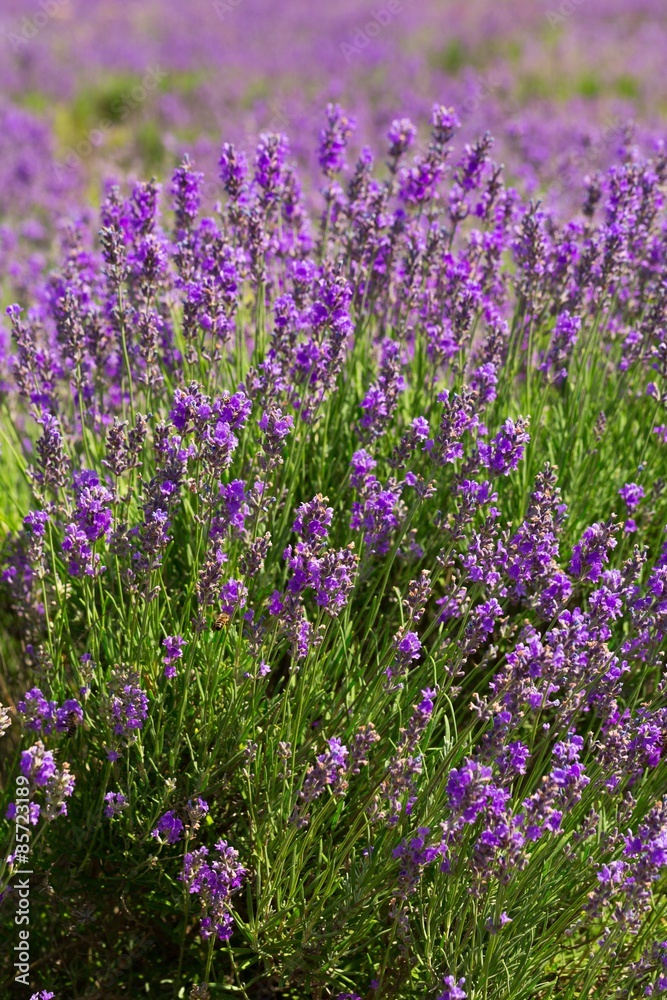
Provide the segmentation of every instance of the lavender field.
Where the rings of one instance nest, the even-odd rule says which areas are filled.
[[[667,6],[657,0],[434,0],[309,4],[302,0],[87,0],[0,1],[0,999],[51,1000],[626,1000],[667,995],[667,77]]]

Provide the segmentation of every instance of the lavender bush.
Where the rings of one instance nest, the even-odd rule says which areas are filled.
[[[94,242],[85,223],[64,228],[58,268],[7,309],[2,398],[2,502],[3,811],[2,914],[11,938],[17,906],[16,880],[30,859],[32,964],[23,985],[41,996],[93,996],[491,999],[636,997],[667,990],[663,898],[667,855],[665,630],[667,626],[667,415],[665,154],[644,158],[632,148],[609,171],[582,178],[585,199],[562,221],[506,183],[489,134],[463,145],[455,109],[434,105],[425,144],[407,118],[392,121],[384,147],[349,157],[355,118],[331,103],[319,140],[320,200],[304,202],[287,135],[263,132],[252,156],[225,142],[219,157],[220,206],[202,213],[203,175],[185,158],[163,190],[156,180],[106,188]],[[9,950],[2,974],[8,990],[16,976]]]

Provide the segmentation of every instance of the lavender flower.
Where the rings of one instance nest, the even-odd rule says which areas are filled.
[[[561,822],[565,811],[580,801],[583,790],[590,781],[579,759],[583,746],[583,739],[576,735],[569,735],[567,739],[555,745],[553,753],[556,763],[538,791],[523,803],[526,813],[525,835],[530,840],[538,840],[545,832],[558,833],[561,828]]]
[[[347,789],[347,766],[348,749],[338,738],[334,737],[327,741],[328,749],[317,757],[316,764],[309,767],[299,796],[304,805],[308,805],[322,794],[328,786],[336,798],[343,796]]]
[[[488,918],[485,924],[486,929],[488,930],[490,934],[497,934],[503,927],[512,922],[512,918],[509,917],[506,911],[502,911],[499,917],[495,920],[491,917]]]
[[[36,445],[36,449],[39,460],[34,476],[37,483],[55,493],[62,489],[67,481],[70,464],[70,460],[66,454],[59,422],[55,416],[45,413],[40,416],[39,421],[43,429],[42,434]]]
[[[113,498],[111,492],[101,485],[96,473],[85,470],[75,476],[76,505],[72,522],[66,525],[62,547],[67,554],[70,575],[78,577],[82,573],[94,577],[105,570],[100,564],[100,555],[94,551],[93,545],[98,539],[110,537],[112,518],[111,505]]]
[[[326,177],[332,178],[346,166],[345,155],[348,140],[356,126],[356,120],[350,116],[337,104],[329,104],[326,109],[327,119],[327,126],[321,130],[318,155],[321,168]]]
[[[151,832],[151,836],[157,839],[162,843],[173,844],[180,840],[184,827],[182,822],[173,811],[166,811],[160,818],[156,826]]]
[[[511,778],[517,775],[521,775],[526,773],[527,762],[531,755],[528,747],[518,740],[509,743],[500,753],[497,760],[498,769],[501,775],[505,778]]]
[[[525,519],[507,544],[502,560],[505,572],[510,580],[514,597],[529,598],[535,593],[534,601],[539,603],[545,617],[552,617],[557,605],[555,591],[548,592],[555,582],[559,571],[557,561],[559,550],[558,536],[562,528],[567,509],[565,504],[560,503],[560,492],[556,487],[556,475],[548,464],[536,478],[535,487]],[[561,601],[569,595],[571,588],[569,581],[561,573]]]
[[[209,812],[209,807],[206,801],[199,797],[194,800],[188,800],[187,811],[190,829],[194,831],[198,830],[204,818]]]
[[[551,336],[551,342],[545,358],[540,366],[540,370],[551,375],[556,385],[561,385],[568,376],[568,365],[573,349],[577,342],[581,327],[581,318],[571,315],[566,309],[558,318]]]
[[[219,162],[221,179],[224,187],[232,202],[239,202],[246,186],[248,170],[246,158],[242,152],[238,152],[231,144],[225,143],[222,148]]]
[[[617,544],[614,534],[617,530],[617,526],[611,520],[605,523],[596,523],[585,529],[580,541],[574,546],[569,570],[574,576],[588,579],[594,582],[598,581],[602,573],[603,565],[609,561],[609,551],[614,549]]]
[[[450,141],[454,134],[461,124],[455,111],[453,108],[448,108],[442,105],[433,105],[430,121],[432,126],[432,131],[433,141],[438,145],[443,146]]]
[[[600,917],[612,904],[614,917],[621,925],[636,930],[641,924],[642,915],[651,909],[651,886],[660,879],[667,864],[667,804],[663,798],[652,807],[636,831],[629,830],[627,835],[618,838],[623,845],[622,858],[611,860],[597,871],[598,885],[588,898],[587,911],[594,917]]]
[[[57,769],[53,752],[46,750],[41,740],[21,754],[20,770],[23,775],[28,778],[33,789],[43,791],[45,795],[45,818],[50,821],[62,815],[67,815],[67,806],[66,799],[72,795],[75,783],[75,777],[69,773],[70,766],[66,761],[62,766],[62,770]]]
[[[634,483],[627,483],[618,491],[625,503],[629,511],[633,511],[638,506],[640,502],[645,496],[644,488]]]
[[[106,819],[129,815],[83,845],[86,857],[133,836],[142,881],[168,880],[186,841],[181,877],[200,917],[208,980],[216,942],[233,934],[233,899],[248,875],[227,842],[190,851],[219,813],[228,832],[259,844],[252,912],[264,918],[262,956],[242,942],[239,976],[261,992],[263,963],[297,991],[320,964],[355,982],[364,941],[350,938],[342,903],[353,901],[354,932],[378,928],[371,948],[386,995],[441,989],[441,1000],[463,1000],[467,992],[455,969],[483,969],[471,952],[487,937],[486,972],[508,967],[525,993],[558,941],[552,934],[530,955],[525,933],[509,933],[508,898],[518,928],[527,887],[541,885],[548,910],[566,876],[577,881],[544,919],[580,943],[601,939],[592,990],[656,994],[667,981],[666,942],[653,944],[654,898],[667,869],[667,806],[654,800],[666,754],[667,545],[662,534],[667,361],[665,215],[667,156],[644,128],[597,145],[584,114],[575,144],[565,144],[554,115],[515,117],[499,141],[517,189],[506,187],[488,135],[465,137],[450,170],[451,140],[471,110],[465,73],[452,85],[461,113],[436,105],[426,146],[417,149],[413,122],[358,103],[361,129],[389,120],[384,169],[364,147],[348,180],[343,179],[354,122],[338,105],[329,105],[316,156],[324,179],[322,215],[308,183],[304,200],[284,135],[262,132],[251,163],[229,143],[220,152],[220,190],[182,160],[164,197],[155,181],[105,189],[99,241],[92,213],[60,228],[63,261],[55,268],[51,205],[25,205],[14,193],[50,164],[48,149],[15,131],[5,108],[0,155],[0,279],[8,294],[32,305],[8,309],[7,336],[0,330],[0,391],[9,429],[3,440],[6,536],[0,572],[11,704],[17,705],[18,785],[6,819],[43,826],[71,808],[75,782],[61,748],[80,744],[90,761],[77,776],[77,799],[95,824],[95,761],[107,754],[103,808]],[[459,956],[436,937],[451,921],[430,906],[427,943],[417,912],[423,897],[461,902]],[[157,659],[169,678],[187,658],[186,625],[197,636],[197,663],[184,701],[150,675]],[[155,800],[154,778],[167,772],[166,795],[176,793],[176,769],[183,800],[146,827],[129,810]],[[551,452],[569,457],[562,474],[580,536],[572,536],[555,469],[544,464],[526,496],[528,466]],[[30,90],[38,52],[27,47],[11,70],[12,86]],[[578,156],[620,161],[579,184],[567,171]],[[281,949],[280,936],[295,905],[310,936]],[[159,115],[187,117],[199,102],[163,93]],[[574,995],[583,982],[577,947],[558,984]],[[62,839],[44,828],[29,850],[55,859]],[[620,482],[625,536],[604,508]],[[242,78],[221,104],[207,83],[199,95],[224,110],[244,93]],[[364,57],[346,84],[359,92],[374,60]],[[527,417],[507,419],[523,398],[540,425],[530,438]],[[489,100],[484,113],[503,121],[503,86]],[[206,31],[196,38],[202,67],[215,39]],[[251,5],[240,5],[231,34],[242,36]],[[185,932],[182,973],[198,949]],[[390,44],[400,71],[402,42],[385,35],[379,47]],[[276,45],[271,69],[279,93],[281,45]],[[23,468],[29,505],[11,484]],[[178,63],[186,66],[190,36],[182,33]],[[209,629],[234,616],[224,640]],[[267,108],[250,101],[243,116],[263,115]],[[567,180],[557,195],[549,181],[554,171]],[[525,191],[544,191],[542,204],[523,200]],[[591,414],[591,427],[577,427],[576,413]],[[63,195],[57,211],[77,215]],[[0,730],[14,717],[0,708]]]
[[[389,143],[389,155],[395,162],[407,151],[411,148],[417,133],[416,128],[410,120],[406,118],[393,120],[388,131],[387,136]]]
[[[289,144],[286,136],[275,134],[261,134],[255,156],[255,167],[254,180],[256,185],[260,190],[260,198],[263,205],[267,207],[276,203],[280,197],[282,185],[282,177],[285,160],[289,150]]]
[[[107,710],[115,743],[122,745],[134,742],[146,719],[148,712],[148,697],[138,683],[139,679],[137,674],[124,669],[115,668],[112,672],[112,677],[107,705]],[[109,752],[109,759],[115,760],[118,756],[116,750],[112,748]]]
[[[220,599],[222,611],[231,615],[237,610],[243,608],[246,604],[248,592],[246,587],[241,580],[229,579],[222,587],[220,593]]]
[[[57,733],[71,733],[75,727],[83,722],[83,710],[77,699],[67,699],[60,708],[57,708],[56,713],[55,728]]]
[[[285,415],[278,406],[272,405],[265,410],[258,424],[263,433],[261,444],[265,457],[261,463],[264,471],[268,472],[277,465],[282,464],[282,455],[285,445],[285,440],[292,431],[294,426],[294,419],[290,414]]]
[[[444,979],[445,990],[439,995],[438,1000],[466,1000],[468,995],[463,989],[466,980],[463,976],[457,980],[451,975],[447,975]]]
[[[204,177],[202,173],[193,170],[189,159],[186,154],[181,165],[175,170],[172,178],[171,191],[174,198],[175,226],[175,234],[177,239],[181,239],[192,230],[201,202],[201,195],[200,190]]]
[[[41,813],[41,807],[39,803],[33,802],[29,802],[28,807],[28,820],[31,826],[35,826],[38,824]],[[15,820],[17,815],[17,808],[16,803],[12,802],[9,804],[4,817],[10,821],[10,822]]]
[[[20,769],[22,774],[33,782],[39,788],[45,787],[56,777],[57,773],[54,757],[52,751],[46,751],[42,742],[38,741],[35,745],[21,754]]]
[[[109,792],[105,794],[105,803],[104,814],[108,819],[118,815],[125,809],[129,807],[129,801],[123,793]]]
[[[401,371],[400,356],[400,347],[393,341],[387,338],[383,341],[380,368],[377,380],[369,389],[360,405],[363,413],[360,423],[361,433],[364,438],[378,438],[385,432],[397,407],[399,394],[404,391],[406,384]]]
[[[180,636],[167,636],[161,641],[166,650],[166,654],[163,659],[165,677],[170,679],[176,676],[176,669],[175,664],[183,655],[182,649],[187,645],[187,641]]]
[[[333,515],[333,508],[325,507],[326,498],[319,494],[310,502],[302,504],[297,511],[297,516],[291,529],[298,533],[308,540],[313,539],[319,540],[327,537],[329,528],[331,524]]]
[[[419,578],[410,582],[407,597],[403,599],[403,604],[407,611],[411,621],[416,622],[420,621],[423,615],[426,604],[431,594],[432,588],[429,570],[423,569],[420,574]]]
[[[438,847],[427,844],[427,838],[430,831],[428,827],[419,827],[416,836],[412,837],[409,841],[403,840],[399,846],[393,850],[392,855],[394,859],[400,860],[401,864],[399,875],[398,898],[405,899],[415,891],[421,876],[421,869],[432,862],[438,856]]]
[[[520,418],[515,422],[510,419],[505,422],[502,428],[491,442],[487,444],[482,442],[478,443],[478,453],[480,464],[494,475],[507,475],[516,469],[524,454],[525,446],[531,438],[525,429],[529,423],[528,418]]]
[[[396,677],[404,676],[413,660],[419,659],[422,649],[422,645],[416,632],[408,630],[402,630],[393,637],[393,648],[395,652],[395,657],[391,665],[387,667],[385,673],[390,680]]]
[[[207,861],[210,852],[206,846],[185,854],[183,861],[183,872],[179,877],[186,885],[190,893],[199,896],[201,910],[200,927],[201,936],[205,941],[214,933],[219,940],[225,941],[231,937],[233,929],[233,919],[231,911],[231,896],[241,888],[247,872],[238,861],[238,852],[229,846],[225,840],[219,840],[216,844],[212,861]]]
[[[24,698],[17,703],[17,712],[22,718],[22,723],[27,729],[49,735],[53,730],[57,705],[55,701],[47,701],[39,688],[34,688],[24,694]]]
[[[402,728],[395,754],[390,761],[386,774],[369,812],[373,822],[384,821],[393,826],[398,822],[400,813],[410,815],[417,800],[417,780],[422,771],[422,755],[416,752],[420,738],[431,720],[436,692],[432,689],[424,689],[421,693],[423,698],[418,704],[413,706],[413,713],[406,727]]]

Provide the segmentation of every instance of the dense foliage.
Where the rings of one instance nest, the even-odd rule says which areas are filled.
[[[667,10],[661,0],[458,0],[307,3],[302,0],[140,0],[3,0],[0,4],[0,918],[0,994],[35,1000],[130,997],[355,1000],[626,999],[667,993],[664,887],[667,856],[665,629],[667,622],[665,121]]]
[[[665,347],[666,261],[664,201],[667,160],[632,157],[588,181],[581,213],[560,223],[505,184],[488,136],[456,148],[457,114],[435,105],[425,145],[408,119],[393,121],[379,165],[367,149],[343,178],[353,119],[330,104],[317,155],[324,180],[320,210],[305,209],[285,135],[262,134],[252,161],[226,143],[219,158],[224,201],[211,215],[200,215],[201,174],[185,159],[165,193],[155,181],[107,189],[94,245],[84,224],[65,229],[60,264],[30,302],[7,308],[10,330],[2,397],[2,512],[7,525],[2,569],[3,745],[3,919],[14,928],[21,817],[30,830],[32,986],[67,996],[373,997],[460,1000],[640,996],[664,989],[661,888],[667,863],[667,799],[662,799],[667,712],[663,663],[667,609]]]

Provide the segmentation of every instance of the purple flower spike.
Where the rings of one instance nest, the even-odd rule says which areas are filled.
[[[22,774],[32,780],[37,787],[45,787],[55,776],[57,772],[53,753],[45,750],[44,746],[39,740],[33,747],[21,753],[20,769]]]
[[[151,835],[162,843],[173,844],[177,842],[181,837],[184,826],[182,822],[173,811],[167,811],[158,821],[157,826],[151,831]]]
[[[201,908],[200,933],[202,938],[207,941],[214,933],[219,940],[227,940],[232,936],[233,922],[230,897],[241,888],[247,872],[238,861],[238,852],[229,846],[225,840],[219,840],[215,846],[215,853],[209,862],[210,853],[206,846],[185,855],[183,861],[183,871],[180,877],[187,887],[190,893],[199,896]]]
[[[180,636],[167,636],[161,641],[166,650],[166,654],[162,660],[165,666],[164,675],[168,678],[173,678],[176,674],[176,668],[174,664],[183,656],[183,648],[187,645],[187,641]]]
[[[412,122],[406,118],[393,120],[388,131],[387,135],[389,142],[389,155],[396,160],[404,154],[413,145],[417,132],[416,128]]]
[[[634,483],[627,483],[618,491],[630,512],[634,510],[645,496],[645,492],[642,487]]]
[[[439,995],[438,1000],[466,1000],[467,994],[463,989],[465,982],[464,976],[457,981],[454,976],[448,975],[444,979],[445,990]]]
[[[324,173],[328,178],[332,178],[343,170],[346,164],[345,155],[348,140],[356,127],[356,120],[350,116],[337,104],[330,103],[326,108],[327,120],[327,126],[321,130],[318,155],[320,165]]]

